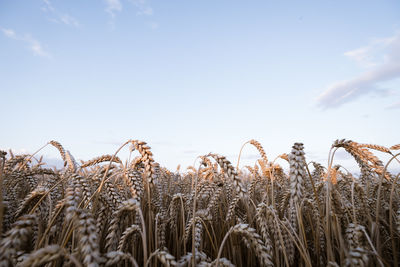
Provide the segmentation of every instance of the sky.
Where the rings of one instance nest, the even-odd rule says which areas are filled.
[[[235,166],[241,145],[251,139],[259,140],[271,161],[283,153],[289,153],[294,142],[304,143],[307,160],[326,164],[329,150],[334,140],[345,138],[359,142],[390,146],[400,143],[400,2],[360,0],[300,1],[231,1],[91,0],[84,1],[68,0],[0,0],[0,96],[1,110],[0,149],[11,149],[17,153],[32,153],[51,140],[57,140],[77,159],[87,160],[105,154],[113,154],[127,139],[145,140],[152,149],[156,161],[173,171],[179,163],[184,168],[199,162],[197,157],[211,152],[225,155]],[[259,156],[254,147],[246,146],[240,165],[253,165]],[[357,164],[342,151],[336,158],[337,162],[352,168]],[[40,152],[49,160],[61,159],[54,148],[47,147]],[[127,148],[120,156],[127,158]]]

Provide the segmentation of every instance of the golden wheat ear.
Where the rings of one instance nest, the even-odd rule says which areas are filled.
[[[269,163],[268,162],[268,159],[264,149],[261,144],[257,141],[253,139],[248,142],[253,145],[259,152],[265,164]]]
[[[229,160],[227,160],[225,156],[223,156],[216,154],[211,153],[207,155],[211,157],[218,163],[222,170],[228,178],[232,179],[233,182],[236,190],[239,195],[243,197],[244,196],[245,196],[247,192],[242,183],[237,173]]]
[[[372,149],[386,153],[387,153],[391,154],[390,149],[380,145],[370,144],[360,144],[360,147],[363,147],[367,148]]]
[[[311,161],[315,168],[310,174],[302,143],[295,143],[290,153],[277,156],[288,161],[289,169],[283,169],[267,159],[259,142],[250,140],[246,143],[258,147],[261,156],[254,167],[245,166],[240,173],[225,156],[210,154],[200,158],[201,162],[187,172],[171,172],[155,163],[149,146],[143,141],[128,140],[112,156],[104,155],[77,165],[71,154],[56,141],[48,143],[57,148],[67,167],[57,171],[42,168],[41,163],[32,164],[33,155],[6,155],[0,150],[0,266],[144,266],[214,267],[221,266],[400,266],[400,201],[399,192],[400,174],[390,174],[387,170],[392,161],[398,163],[400,144],[388,148],[380,145],[364,144],[342,139],[335,142],[329,154],[328,167]],[[356,159],[345,163],[360,167],[359,173],[345,172],[332,162],[337,148],[343,148]],[[119,151],[129,144],[139,152],[136,158],[123,159]],[[378,152],[391,153],[391,158],[384,163],[380,161]],[[260,172],[263,168],[273,179],[266,179]]]
[[[244,148],[247,143],[248,145],[248,143],[252,145],[257,149],[261,156],[263,160],[265,166],[268,163],[268,159],[266,155],[265,151],[261,144],[256,140],[255,139],[251,139],[251,140],[244,143],[241,148],[239,154],[238,158],[237,163],[236,169],[238,170],[239,169],[239,165],[241,156],[243,149]]]
[[[394,145],[389,148],[392,150],[400,150],[400,144],[396,144],[398,145]]]
[[[66,158],[65,151],[64,147],[57,141],[53,140],[48,143],[50,144],[56,148],[57,148],[64,162],[64,166],[66,166],[67,162],[66,164]]]
[[[117,163],[122,163],[122,161],[116,156],[109,155],[107,154],[108,155],[103,155],[92,159],[88,161],[82,163],[81,168],[83,168],[91,166],[104,162],[109,162],[111,161]]]
[[[148,182],[153,185],[154,179],[157,177],[156,172],[154,166],[155,162],[153,158],[153,153],[152,155],[151,149],[147,144],[146,142],[137,140],[130,140],[131,146],[131,151],[136,150],[141,154],[141,161],[144,163],[145,167],[145,173],[147,177]]]

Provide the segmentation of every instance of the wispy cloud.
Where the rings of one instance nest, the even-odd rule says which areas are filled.
[[[115,13],[117,12],[121,12],[123,7],[122,6],[121,2],[118,0],[105,0],[106,4],[106,8],[105,11],[113,18],[115,17]]]
[[[79,27],[80,25],[78,21],[78,20],[71,16],[67,14],[65,14],[60,16],[60,21],[64,23],[66,25],[70,25],[75,27]]]
[[[149,25],[151,29],[155,30],[159,28],[159,24],[156,22],[150,22]]]
[[[51,15],[50,21],[52,21],[56,23],[60,23],[68,26],[72,26],[77,28],[81,25],[80,24],[78,20],[72,16],[66,13],[59,12],[52,4],[50,0],[43,0],[44,5],[41,9],[42,11]]]
[[[2,29],[2,31],[6,37],[7,37],[11,38],[16,39],[16,35],[14,31],[11,29]]]
[[[2,28],[0,26],[0,29],[6,37],[19,41],[23,42],[28,45],[29,49],[36,55],[49,58],[52,56],[46,51],[45,51],[43,47],[39,41],[35,39],[29,34],[20,35],[13,31],[15,30]]]
[[[387,38],[374,39],[366,46],[355,49],[344,53],[344,55],[357,62],[361,67],[368,68],[379,66],[381,64],[385,63],[385,54],[387,53],[387,49],[395,42],[398,41],[399,34],[394,35],[394,36]]]
[[[366,69],[363,73],[351,79],[334,83],[327,87],[325,91],[317,98],[317,104],[323,108],[335,108],[369,93],[377,93],[382,94],[382,90],[379,86],[379,83],[395,79],[400,77],[400,33],[396,33],[394,36],[382,39],[375,39],[368,45],[345,53],[345,55],[354,60]]]
[[[147,0],[131,0],[132,3],[137,7],[138,11],[137,10],[137,15],[145,15],[149,16],[153,15],[153,11],[152,7],[148,4]]]
[[[122,12],[123,8],[123,5],[121,0],[104,0],[106,5],[105,11],[110,15],[111,19],[109,22],[110,26],[113,28],[115,27],[114,22],[114,20],[117,14],[117,12]],[[151,16],[154,14],[153,9],[149,4],[147,0],[129,0],[130,3],[134,6],[137,11],[136,10],[136,15]],[[158,23],[154,22],[150,22],[149,27],[154,30],[158,28],[159,27]]]

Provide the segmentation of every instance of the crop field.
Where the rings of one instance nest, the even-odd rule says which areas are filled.
[[[58,149],[64,164],[64,168],[49,168],[35,155],[15,155],[10,151],[0,151],[0,266],[240,266],[400,266],[400,173],[389,173],[388,166],[399,164],[399,144],[389,148],[377,145],[359,143],[343,139],[334,142],[329,153],[328,167],[313,161],[305,156],[303,143],[296,143],[283,154],[271,160],[259,142],[252,139],[243,145],[256,147],[260,155],[253,165],[239,168],[241,162],[213,153],[199,157],[200,163],[198,167],[191,166],[184,170],[168,170],[154,160],[150,147],[144,141],[128,140],[112,155],[103,155],[85,162],[76,162],[71,153],[56,141],[50,141],[45,149]],[[335,152],[342,149],[351,155],[359,171],[356,175],[335,164]],[[130,151],[131,157],[120,160],[119,153],[122,149]],[[389,160],[383,162],[375,155],[386,153]]]

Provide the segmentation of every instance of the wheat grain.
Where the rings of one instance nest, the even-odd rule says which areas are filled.
[[[117,163],[122,163],[120,159],[116,156],[108,155],[104,155],[97,157],[91,160],[84,162],[81,166],[81,168],[85,168],[91,166],[104,162],[108,162],[111,161]]]
[[[22,253],[28,251],[32,245],[29,241],[32,236],[34,232],[34,228],[36,224],[36,215],[26,215],[21,217],[15,222],[13,226],[5,235],[0,242],[0,266],[14,266],[16,263],[16,259],[17,255]]]
[[[400,144],[396,144],[398,145],[394,145],[389,148],[392,150],[399,150],[400,148]]]
[[[42,159],[37,160],[31,155],[7,155],[0,150],[0,227],[3,234],[0,240],[0,266],[229,266],[398,266],[400,257],[400,201],[397,175],[387,172],[388,167],[371,150],[389,153],[397,149],[397,145],[387,148],[383,146],[359,143],[343,139],[335,141],[327,167],[313,161],[314,169],[310,175],[306,162],[303,145],[297,142],[290,153],[277,156],[289,161],[289,171],[267,160],[265,152],[257,141],[251,142],[259,151],[262,158],[252,167],[247,166],[239,171],[224,157],[214,153],[201,157],[199,169],[192,168],[188,173],[172,172],[155,162],[149,146],[145,142],[130,140],[133,149],[139,152],[139,156],[123,164],[117,155],[104,155],[85,162],[80,167],[69,153],[56,140],[49,143],[57,148],[67,167],[53,170],[44,168]],[[334,152],[343,147],[357,162],[361,173],[355,175],[339,165],[334,164]],[[110,163],[104,165],[97,164],[106,161]],[[153,252],[147,257],[147,251]]]
[[[232,232],[235,233],[239,234],[245,238],[253,249],[254,249],[257,255],[260,260],[262,266],[273,266],[273,264],[271,258],[272,258],[267,248],[264,246],[260,236],[256,233],[255,229],[250,227],[246,224],[238,224],[232,228]]]
[[[66,254],[65,250],[58,245],[50,245],[45,247],[34,251],[28,255],[26,257],[18,266],[23,267],[28,267],[41,266],[45,264],[49,263],[58,259],[66,256]]]

